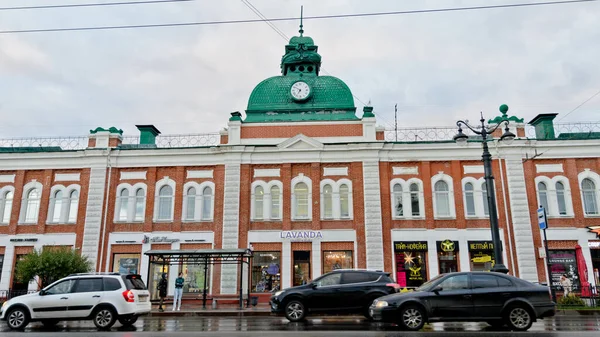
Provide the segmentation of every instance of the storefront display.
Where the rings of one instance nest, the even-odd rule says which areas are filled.
[[[437,250],[439,270],[439,274],[449,273],[458,271],[458,257],[459,245],[458,241],[445,240],[443,241],[437,241]]]
[[[280,268],[281,256],[281,252],[263,252],[253,251],[252,268],[252,292],[271,292],[280,290],[281,286],[281,272]]]
[[[208,294],[210,287],[210,264],[208,267],[205,272],[205,265],[203,264],[183,264],[181,270],[184,280],[183,293],[203,293],[205,277],[205,273],[206,271],[206,288]]]
[[[557,287],[561,287],[561,278],[564,274],[571,282],[572,291],[576,291],[580,288],[580,284],[575,249],[571,250],[550,250],[548,261],[550,267],[552,286]]]
[[[323,251],[323,273],[327,273],[333,270],[340,269],[349,269],[353,268],[353,262],[352,251]]]
[[[151,300],[155,300],[159,299],[159,294],[157,288],[160,280],[163,273],[166,274],[167,280],[169,275],[169,265],[151,264],[150,269],[150,273],[147,287],[151,294]]]
[[[469,252],[470,264],[471,271],[490,271],[493,267],[495,263],[494,256],[494,246],[492,241],[468,241]]]
[[[600,286],[600,277],[599,273],[600,267],[600,245],[596,246],[598,247],[594,246],[595,247],[590,246],[590,250],[592,262],[593,270],[593,276],[594,284],[598,286]]]
[[[399,285],[403,287],[417,287],[427,281],[427,256],[428,246],[426,241],[418,241],[414,242],[394,242],[394,247],[396,270],[396,280]]]
[[[139,274],[140,254],[113,254],[113,272],[117,272],[121,274]]]

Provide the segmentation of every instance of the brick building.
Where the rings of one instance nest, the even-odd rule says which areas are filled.
[[[442,272],[490,269],[494,264],[479,142],[475,141],[462,148],[451,140],[456,128],[421,128],[390,131],[376,125],[372,107],[365,106],[359,119],[350,89],[338,78],[320,75],[321,57],[312,39],[301,34],[290,39],[281,62],[281,74],[260,82],[250,95],[245,116],[234,111],[227,126],[219,134],[188,136],[162,136],[154,125],[138,125],[141,137],[124,137],[118,128],[92,130],[86,138],[0,141],[0,290],[35,288],[35,283],[19,284],[13,279],[15,262],[26,253],[49,246],[70,246],[88,256],[98,271],[139,272],[153,290],[163,266],[150,266],[144,253],[152,249],[254,248],[249,288],[256,294],[300,284],[336,268],[365,268],[389,270],[402,286],[416,286]],[[597,284],[600,265],[600,241],[596,229],[600,224],[600,137],[595,124],[577,132],[565,132],[567,125],[553,125],[554,114],[539,115],[528,124],[505,111],[494,121],[507,120],[517,139],[510,145],[492,141],[495,188],[504,259],[510,273],[531,281],[546,282],[547,276],[536,212],[540,203],[548,209],[550,258],[553,276],[568,272],[575,281],[584,276],[575,262],[575,247],[581,246],[590,284]],[[211,266],[208,278],[211,294],[235,294],[239,282],[237,266]],[[182,270],[186,278],[185,296],[201,293],[203,266],[179,265],[166,270],[172,279]]]

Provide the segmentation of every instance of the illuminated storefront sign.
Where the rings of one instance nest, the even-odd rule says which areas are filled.
[[[417,287],[427,281],[427,257],[428,245],[426,241],[416,241],[412,242],[394,242],[394,251],[396,267],[396,278],[399,285],[403,287]]]

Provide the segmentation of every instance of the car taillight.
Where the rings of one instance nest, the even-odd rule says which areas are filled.
[[[389,283],[387,284],[386,285],[386,286],[394,288],[395,292],[399,292],[401,288],[399,284],[395,283]]]
[[[129,303],[135,302],[135,297],[134,293],[130,290],[127,290],[122,293],[122,294],[126,302],[131,302]]]

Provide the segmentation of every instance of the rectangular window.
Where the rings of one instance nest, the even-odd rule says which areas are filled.
[[[469,245],[470,263],[471,271],[490,271],[495,263],[494,259],[493,242],[489,241],[469,241],[468,244]]]
[[[272,203],[271,212],[271,219],[280,219],[280,199],[279,194],[272,194],[271,196],[272,200],[271,205]]]
[[[169,265],[151,264],[149,274],[148,285],[148,289],[151,295],[151,299],[154,300],[159,299],[159,293],[157,288],[163,273],[167,275],[167,281],[168,279],[169,269]]]
[[[436,212],[438,216],[441,216],[446,217],[451,215],[450,212],[449,193],[445,191],[437,191],[435,192],[436,204]]]
[[[334,270],[341,269],[353,269],[353,256],[352,251],[323,251],[323,272],[324,274]]]
[[[203,294],[205,283],[206,279],[206,287],[207,295],[210,291],[210,265],[207,265],[206,274],[205,278],[205,266],[204,262],[199,264],[183,264],[181,270],[183,274],[184,281],[183,292],[188,293]]]
[[[398,284],[403,287],[418,287],[427,281],[427,256],[428,246],[426,241],[394,242],[394,250],[396,269],[396,279]]]
[[[561,279],[562,275],[566,275],[571,282],[571,291],[576,291],[580,289],[580,284],[575,249],[571,250],[550,250],[549,255],[548,262],[550,266],[552,286],[562,290]]]
[[[128,253],[130,254],[113,254],[113,272],[117,272],[121,274],[139,274],[140,254],[134,254]]]
[[[129,198],[125,196],[120,198],[119,216],[118,220],[121,221],[127,221],[128,209],[129,202]]]
[[[281,252],[260,252],[254,251],[252,261],[252,282],[251,291],[259,293],[276,291],[281,289],[280,279],[280,274]]]
[[[77,281],[75,288],[73,292],[75,293],[94,292],[99,292],[103,291],[103,283],[102,278],[82,278]]]
[[[185,219],[188,220],[194,220],[195,216],[195,207],[196,199],[195,195],[188,195],[186,200],[186,215]]]
[[[158,220],[170,220],[171,218],[172,197],[170,196],[159,196],[158,215]]]
[[[297,202],[296,213],[296,218],[303,219],[307,219],[308,217],[308,196],[304,196],[300,197],[295,198]]]

